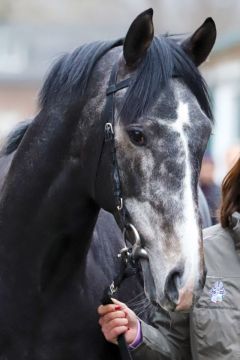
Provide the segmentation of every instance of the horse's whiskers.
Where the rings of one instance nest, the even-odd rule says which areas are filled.
[[[141,301],[146,299],[144,292],[143,290],[142,292],[141,292],[134,297],[132,298],[128,301],[126,302],[129,304],[135,303],[135,301]],[[139,299],[141,300],[138,300]]]
[[[136,310],[135,311],[137,316],[141,318],[141,316],[147,312],[148,313],[149,313],[153,306],[153,305],[149,302],[145,304],[146,305],[140,308],[142,309]]]

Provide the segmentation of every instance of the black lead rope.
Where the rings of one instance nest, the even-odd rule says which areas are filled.
[[[110,77],[108,87],[106,92],[107,98],[105,107],[103,115],[107,121],[105,124],[105,143],[110,143],[112,156],[113,171],[114,196],[116,203],[116,207],[120,216],[119,216],[123,229],[125,226],[125,211],[122,198],[119,171],[117,164],[114,133],[114,121],[115,113],[114,94],[118,91],[129,86],[130,79],[126,79],[118,83],[117,84],[117,80],[118,64],[116,63],[113,67]],[[126,276],[127,278],[127,269],[129,262],[127,259],[121,261],[121,267],[120,271],[118,275],[114,280],[112,284],[105,290],[102,300],[103,305],[109,304],[113,303],[111,299],[118,289],[121,283]],[[132,357],[124,336],[124,333],[118,337],[118,343],[121,356],[122,360],[132,360]]]
[[[115,278],[111,285],[105,289],[104,294],[102,300],[102,304],[105,305],[109,304],[113,304],[111,298],[116,295],[117,291],[119,290],[120,286],[124,279],[134,275],[136,274],[136,271],[131,259],[131,253],[130,253],[128,248],[123,248],[125,249],[122,249],[119,255],[121,261],[120,266],[120,270],[118,274]],[[118,336],[118,344],[122,360],[132,360],[132,357],[128,346],[126,342],[124,334],[122,334]]]

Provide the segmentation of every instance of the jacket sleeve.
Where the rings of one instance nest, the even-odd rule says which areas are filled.
[[[189,314],[174,313],[170,314],[160,311],[155,312],[150,321],[152,325],[149,325],[141,321],[142,329],[143,341],[138,347],[131,351],[134,360],[192,360],[190,345],[190,318]]]

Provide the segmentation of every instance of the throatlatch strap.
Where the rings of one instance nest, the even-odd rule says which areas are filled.
[[[124,227],[125,212],[122,208],[122,196],[120,179],[119,170],[117,162],[115,143],[114,133],[115,111],[115,107],[114,96],[116,92],[120,90],[129,86],[131,80],[132,79],[128,78],[118,83],[117,84],[118,62],[113,67],[111,72],[107,90],[106,91],[107,98],[105,107],[104,111],[105,127],[105,143],[110,143],[112,156],[113,172],[112,176],[114,188],[114,197],[116,202],[116,206],[121,213],[122,221]]]

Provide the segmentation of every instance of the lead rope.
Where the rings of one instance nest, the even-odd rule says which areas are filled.
[[[136,269],[134,261],[131,252],[129,248],[125,247],[120,252],[118,255],[121,261],[120,265],[120,269],[118,274],[113,281],[110,286],[105,289],[104,294],[102,300],[103,305],[109,304],[113,304],[111,298],[116,295],[117,291],[118,291],[123,280],[127,278],[136,274]],[[124,335],[124,334],[118,335],[118,341],[119,349],[121,356],[122,360],[132,360],[132,357]]]
[[[109,304],[113,304],[111,298],[116,295],[117,291],[118,291],[123,280],[133,275],[135,275],[135,271],[132,267],[128,267],[128,262],[124,262],[123,257],[121,260],[120,270],[119,273],[115,278],[111,285],[105,289],[104,294],[102,300],[102,304],[105,305]],[[118,336],[118,344],[120,353],[122,360],[132,360],[132,357],[124,335],[125,334],[122,334]],[[130,256],[127,253],[126,256]]]

